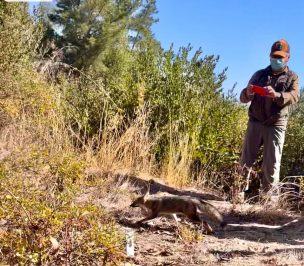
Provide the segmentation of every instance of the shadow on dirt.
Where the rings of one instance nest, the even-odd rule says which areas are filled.
[[[281,253],[282,254],[287,254],[291,255],[295,257],[299,260],[304,260],[304,248],[285,248],[283,249],[275,249],[274,251],[266,252],[268,251],[259,252],[240,250],[232,250],[227,252],[225,251],[214,249],[208,250],[209,252],[210,253],[214,255],[218,260],[218,262],[230,261],[230,260],[235,258],[238,257],[247,258],[251,256],[257,255],[262,257],[269,257],[277,255]],[[265,264],[274,265],[279,265],[277,264],[267,263]]]
[[[273,242],[285,244],[296,245],[304,245],[304,222],[302,218],[298,220],[294,220],[282,225],[272,226],[264,224],[253,223],[233,224],[228,224],[226,231],[218,235],[219,238],[234,238],[265,243]]]
[[[112,172],[111,177],[114,178],[114,183],[123,184],[127,182],[133,187],[138,194],[144,194],[149,190],[149,194],[155,194],[159,192],[166,192],[175,195],[190,196],[205,200],[218,201],[216,205],[224,214],[225,219],[228,224],[224,231],[216,231],[215,236],[219,238],[234,238],[265,243],[272,242],[294,245],[304,245],[304,222],[303,217],[297,220],[293,217],[284,212],[270,211],[269,210],[258,212],[246,213],[230,211],[226,210],[231,208],[231,204],[225,201],[220,197],[209,193],[187,190],[179,190],[155,181],[156,180],[151,179],[147,181],[135,176],[116,174],[114,176]],[[138,228],[138,225],[123,219],[118,219],[120,224],[129,227]],[[163,228],[156,226],[155,230],[160,229],[166,231],[173,231],[177,228],[172,224]],[[141,225],[140,226],[146,229],[151,227],[148,225]]]
[[[166,192],[174,195],[195,197],[204,200],[212,200],[223,201],[223,198],[210,193],[203,193],[195,191],[185,190],[181,190],[173,188],[167,185],[162,184],[158,182],[153,179],[147,180],[142,179],[136,176],[119,174],[112,174],[112,178],[114,178],[114,182],[122,184],[126,182],[127,182],[132,186],[136,188],[136,192],[139,194],[145,194],[149,191],[150,194],[155,194],[159,192]]]
[[[251,256],[256,255],[256,252],[251,251],[237,250],[233,250],[228,252],[219,250],[212,249],[207,251],[212,254],[217,258],[218,262],[223,262],[228,261],[236,257],[247,257]]]
[[[177,229],[178,228],[174,225],[157,225],[159,224],[150,225],[146,223],[140,223],[140,224],[130,220],[129,219],[119,218],[118,221],[120,225],[130,228],[134,229],[137,231],[162,231],[167,233],[170,232],[171,234],[175,234]]]

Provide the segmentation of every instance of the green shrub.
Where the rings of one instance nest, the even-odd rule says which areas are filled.
[[[125,257],[122,251],[124,243],[124,238],[114,221],[104,208],[88,202],[78,205],[74,203],[75,196],[79,194],[83,180],[75,179],[81,177],[83,172],[83,166],[71,155],[56,159],[50,160],[47,153],[39,153],[35,151],[28,157],[29,165],[24,159],[22,165],[17,169],[13,170],[12,161],[8,160],[5,167],[1,165],[0,194],[0,220],[4,225],[4,229],[0,231],[0,258],[2,262],[10,264],[29,265],[63,264],[68,262],[72,265],[85,265],[89,263],[117,263]],[[51,180],[57,175],[66,181],[64,190],[53,189],[55,182]],[[11,169],[10,174],[1,174],[6,172],[5,168]],[[50,164],[51,168],[44,168]],[[38,178],[43,174],[45,178]],[[40,166],[34,163],[40,162]]]
[[[283,151],[281,173],[281,177],[283,178],[288,175],[304,175],[304,170],[303,166],[304,160],[304,146],[302,142],[304,135],[303,129],[304,125],[304,103],[303,92],[296,109],[292,113],[288,123],[288,126],[286,131],[285,142]]]

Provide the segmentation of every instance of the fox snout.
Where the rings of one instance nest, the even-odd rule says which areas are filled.
[[[143,205],[144,203],[144,196],[142,196],[136,199],[131,203],[130,207],[140,207],[142,203]]]
[[[139,206],[135,203],[137,202],[132,202],[130,205],[130,207],[137,207]]]
[[[141,201],[137,199],[131,203],[130,207],[140,207],[140,205]]]

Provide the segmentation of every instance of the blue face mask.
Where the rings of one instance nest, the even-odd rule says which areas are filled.
[[[279,71],[284,69],[286,65],[286,64],[283,58],[270,58],[270,60],[271,68],[275,71]]]

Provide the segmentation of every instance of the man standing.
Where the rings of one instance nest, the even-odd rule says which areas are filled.
[[[286,40],[282,39],[277,41],[272,45],[270,55],[270,64],[267,68],[259,70],[251,77],[247,87],[242,90],[239,100],[243,103],[251,102],[248,113],[249,118],[246,135],[244,140],[240,166],[244,168],[250,169],[257,158],[259,149],[263,144],[263,162],[262,166],[263,172],[263,176],[261,182],[261,188],[264,193],[268,193],[270,189],[277,192],[275,197],[277,198],[280,168],[283,147],[290,108],[294,104],[299,100],[299,82],[297,74],[291,71],[287,66],[290,56],[290,50],[289,45]],[[255,86],[263,87],[263,89],[258,88]]]

